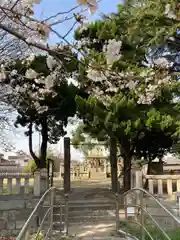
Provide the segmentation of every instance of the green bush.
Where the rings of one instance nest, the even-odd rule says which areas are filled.
[[[36,164],[34,160],[32,159],[33,160],[29,160],[27,165],[23,167],[22,171],[23,173],[34,172],[37,167],[36,168]]]
[[[35,161],[32,159],[33,160],[29,160],[27,164],[27,165],[24,166],[22,170],[23,173],[27,173],[31,172],[31,173],[35,171],[37,168]],[[46,160],[46,165],[48,168],[48,157]]]
[[[139,239],[141,239],[141,230],[139,226],[138,226],[134,223],[125,222],[121,221],[119,225],[119,228],[124,231]],[[153,227],[146,227],[147,231],[149,232],[153,239],[154,240],[167,240],[167,239],[162,232],[162,231],[157,228]],[[172,230],[167,230],[166,233],[169,237],[172,240],[180,240],[180,229],[174,229]],[[151,240],[147,233],[145,233],[145,239],[143,240]]]

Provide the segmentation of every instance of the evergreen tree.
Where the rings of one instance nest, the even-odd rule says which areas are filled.
[[[130,8],[127,3],[118,7],[118,13],[103,17],[103,19],[82,27],[75,34],[76,39],[80,41],[81,47],[83,54],[80,65],[80,71],[79,82],[86,90],[90,95],[87,100],[77,96],[77,108],[79,115],[83,120],[89,133],[98,135],[103,131],[110,138],[116,138],[120,146],[120,151],[123,158],[124,170],[124,189],[129,190],[131,181],[131,162],[139,143],[147,133],[156,128],[158,132],[165,132],[172,128],[171,137],[176,133],[179,125],[178,114],[179,116],[178,103],[174,101],[174,98],[179,96],[178,90],[179,84],[174,77],[170,75],[166,65],[151,64],[151,59],[147,51],[146,45],[142,47],[138,37],[133,40],[133,33],[129,31],[127,23],[131,22],[132,9],[140,9],[136,5]],[[142,33],[146,34],[145,29],[141,29]]]

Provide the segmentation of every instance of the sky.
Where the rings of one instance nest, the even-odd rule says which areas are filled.
[[[39,19],[44,19],[48,17],[56,14],[59,12],[64,12],[69,10],[76,6],[77,6],[77,4],[75,0],[41,0],[41,4],[35,6],[35,16]],[[118,0],[100,0],[99,4],[98,5],[98,9],[96,13],[92,15],[88,14],[88,11],[86,14],[88,18],[88,21],[92,21],[101,17],[99,16],[103,13],[115,12],[117,8],[115,7],[122,1]],[[14,132],[16,133],[9,133],[10,138],[14,144],[17,151],[18,150],[22,150],[28,153],[28,141],[26,137],[25,137],[23,133],[25,129],[17,129],[19,130]],[[69,29],[70,29],[74,21],[70,20],[72,21],[64,21],[66,22],[60,24],[55,27],[55,30],[62,35],[65,35]],[[82,158],[82,154],[81,154],[77,151],[73,149],[72,150],[71,154],[73,159],[77,160],[80,158]],[[52,44],[59,42],[59,38],[51,33],[49,40],[49,43]],[[52,148],[56,149],[59,152],[63,153],[63,140],[60,140],[60,141],[57,145]],[[37,151],[39,144],[39,136],[38,134],[34,134],[34,147]],[[68,136],[70,136],[72,131],[75,127],[76,126],[68,126],[67,130],[68,134]],[[68,41],[72,41],[73,39],[73,30],[68,36]],[[67,14],[65,15],[61,15],[61,18],[57,18],[59,19],[63,19]],[[78,11],[81,11],[81,8],[78,8]]]

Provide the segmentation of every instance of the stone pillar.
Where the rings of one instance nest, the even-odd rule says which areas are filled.
[[[104,172],[106,175],[107,171],[107,160],[105,158],[104,163]]]
[[[62,179],[62,167],[60,163],[60,166],[59,173],[60,179]]]
[[[35,197],[39,197],[40,195],[40,191],[41,193],[40,189],[41,185],[40,187],[41,183],[40,185],[41,176],[40,178],[40,172],[38,171],[36,172],[34,172],[34,195]]]
[[[92,166],[90,162],[88,164],[88,179],[92,178],[91,177],[91,166]]]
[[[173,194],[172,185],[172,179],[167,179],[167,191],[169,196],[171,196]]]
[[[180,192],[180,179],[177,179],[177,192]]]
[[[70,139],[69,137],[65,137],[64,140],[64,192],[67,193],[70,191]]]
[[[143,186],[142,172],[143,171],[136,171],[135,175],[136,173],[135,180],[136,182],[135,187],[138,188],[142,188]]]
[[[152,194],[154,194],[154,183],[153,179],[148,179],[148,184],[149,192]]]
[[[47,179],[48,175],[48,171],[45,167],[44,169],[41,169],[40,172],[40,191],[42,195],[48,188]]]
[[[163,195],[163,180],[162,179],[158,179],[158,195]]]

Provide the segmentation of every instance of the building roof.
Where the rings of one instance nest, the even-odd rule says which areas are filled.
[[[169,154],[169,155],[164,157],[163,159],[164,163],[164,165],[180,165],[180,159],[178,159],[178,158],[174,156]]]
[[[108,154],[106,149],[105,146],[101,145],[103,146],[99,145],[101,146],[97,146],[93,148],[93,149],[88,152],[88,154],[87,158],[107,158]]]

